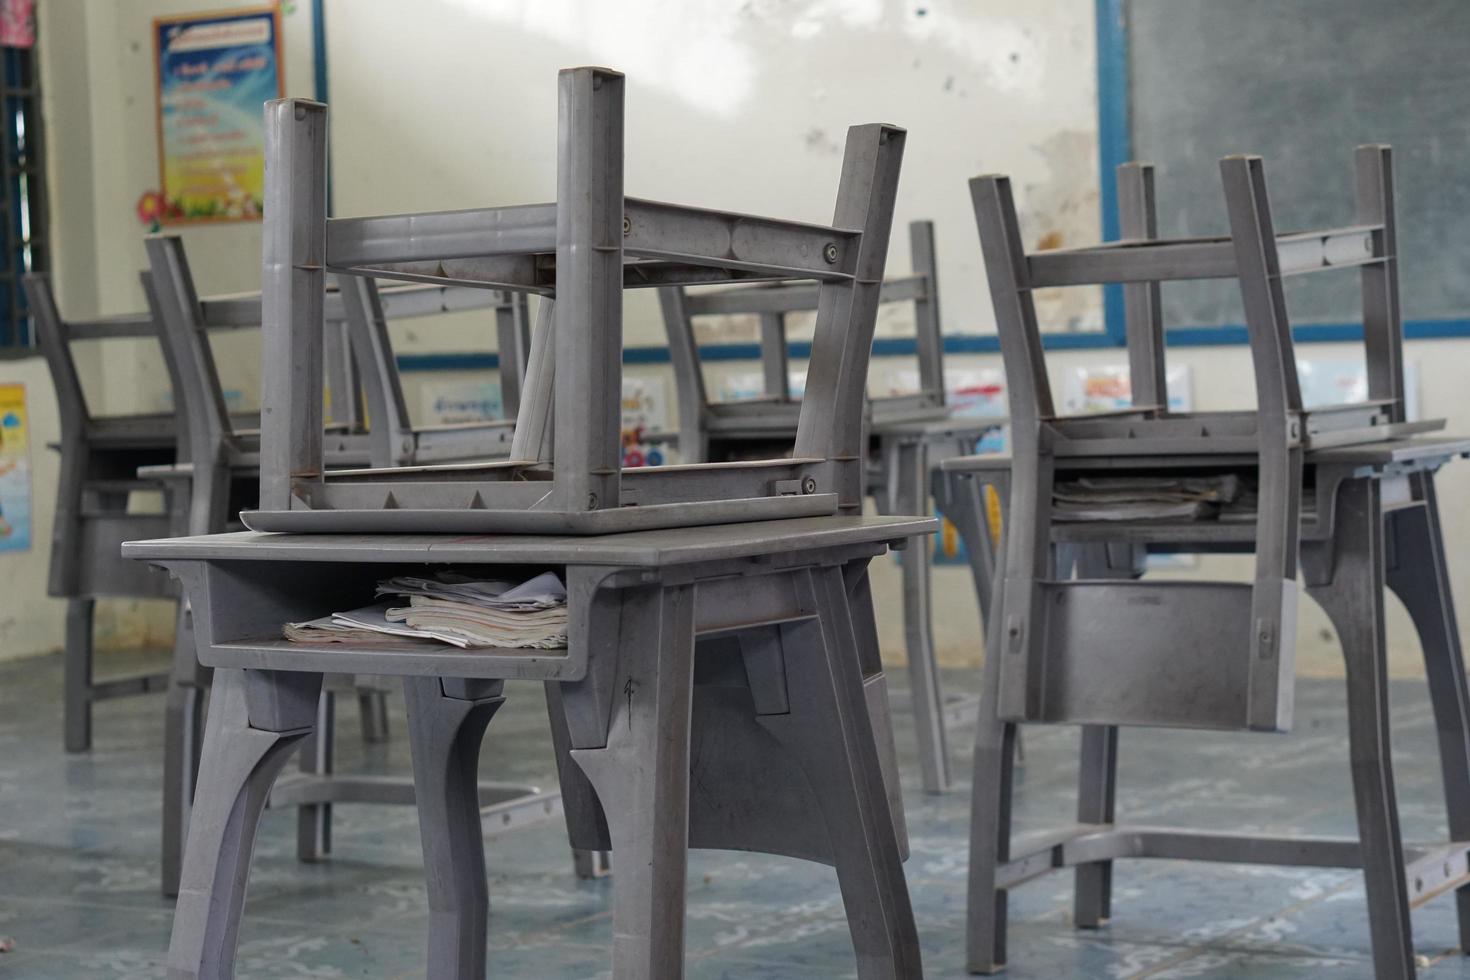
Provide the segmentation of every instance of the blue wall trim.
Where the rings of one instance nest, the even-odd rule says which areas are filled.
[[[400,371],[491,371],[499,367],[496,353],[446,352],[398,355],[397,361]],[[1168,346],[1229,346],[1247,343],[1246,326],[1232,324],[1215,327],[1172,328],[1165,333]],[[1407,340],[1470,339],[1470,319],[1406,320],[1403,333]],[[1361,323],[1321,323],[1301,325],[1292,331],[1296,343],[1362,342]],[[1120,346],[1104,332],[1044,335],[1043,344],[1047,350],[1088,349],[1114,349]],[[961,334],[944,337],[944,352],[949,355],[999,354],[999,341],[995,335]],[[701,358],[706,361],[759,361],[759,345],[732,343],[701,346]],[[661,345],[625,348],[622,359],[624,364],[653,365],[672,363],[668,349]],[[874,357],[916,356],[916,344],[911,338],[887,338],[874,341]],[[791,343],[789,353],[793,360],[810,358],[810,342]]]
[[[1098,116],[1098,144],[1102,237],[1105,242],[1120,238],[1119,206],[1116,183],[1116,168],[1132,159],[1129,111],[1128,44],[1124,5],[1125,0],[1095,0],[1095,15]],[[1104,321],[1106,333],[1119,345],[1124,344],[1126,333],[1122,285],[1111,284],[1104,287]]]

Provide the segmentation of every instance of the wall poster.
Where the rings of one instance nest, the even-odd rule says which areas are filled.
[[[279,10],[276,6],[154,19],[153,23],[156,68],[157,132],[160,168],[161,224],[253,220],[260,220],[264,189],[264,102],[282,97]]]
[[[31,485],[28,418],[24,385],[17,383],[0,384],[0,551],[27,551],[31,545]]]

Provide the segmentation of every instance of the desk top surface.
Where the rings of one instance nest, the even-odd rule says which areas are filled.
[[[1381,466],[1438,460],[1456,456],[1470,456],[1470,437],[1445,436],[1409,438],[1314,450],[1308,452],[1304,460],[1310,465]],[[1011,465],[1011,455],[998,453],[949,458],[941,463],[942,470],[949,472],[991,472],[1008,470]],[[1139,466],[1155,469],[1170,462],[1173,457],[1154,455],[1138,457]],[[1126,468],[1128,457],[1108,457],[1108,470]],[[1079,464],[1087,466],[1087,457],[1069,457],[1059,465],[1069,469]],[[1209,457],[1191,457],[1191,466],[1209,462]]]
[[[481,564],[581,564],[650,567],[801,552],[833,547],[892,542],[935,532],[937,521],[926,517],[828,516],[590,536],[540,535],[416,535],[298,534],[242,532],[125,542],[122,549],[124,558],[151,560],[255,560],[349,562],[417,562]]]

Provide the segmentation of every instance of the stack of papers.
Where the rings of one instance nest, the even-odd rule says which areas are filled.
[[[362,608],[338,613],[307,622],[285,624],[284,637],[292,642],[364,645],[401,645],[404,640],[451,644],[462,649],[486,648],[540,650],[566,648],[568,616],[565,587],[554,573],[544,573],[522,583],[476,579],[445,571],[432,578],[397,577],[378,583],[377,595],[393,597]]]
[[[1179,477],[1098,477],[1056,482],[1053,493],[1054,519],[1059,522],[1070,521],[1196,520],[1218,518],[1222,510],[1243,497],[1241,478],[1233,474],[1217,476]]]

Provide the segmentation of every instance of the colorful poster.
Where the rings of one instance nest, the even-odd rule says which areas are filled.
[[[264,193],[264,142],[263,103],[282,96],[279,11],[274,7],[154,19],[154,30],[162,224],[260,219]]]
[[[646,377],[624,377],[622,381],[621,414],[622,449],[621,455],[623,467],[659,466],[669,462],[668,453],[674,444],[651,440],[652,435],[665,433],[667,426],[667,409],[666,386],[664,378]]]
[[[0,384],[0,551],[24,551],[31,547],[31,487],[28,421],[24,384]]]
[[[1066,375],[1063,402],[1063,414],[1073,415],[1115,411],[1131,407],[1131,389],[1128,365],[1099,365],[1075,368]],[[1190,412],[1192,405],[1192,378],[1188,364],[1167,367],[1165,379],[1170,412]]]

